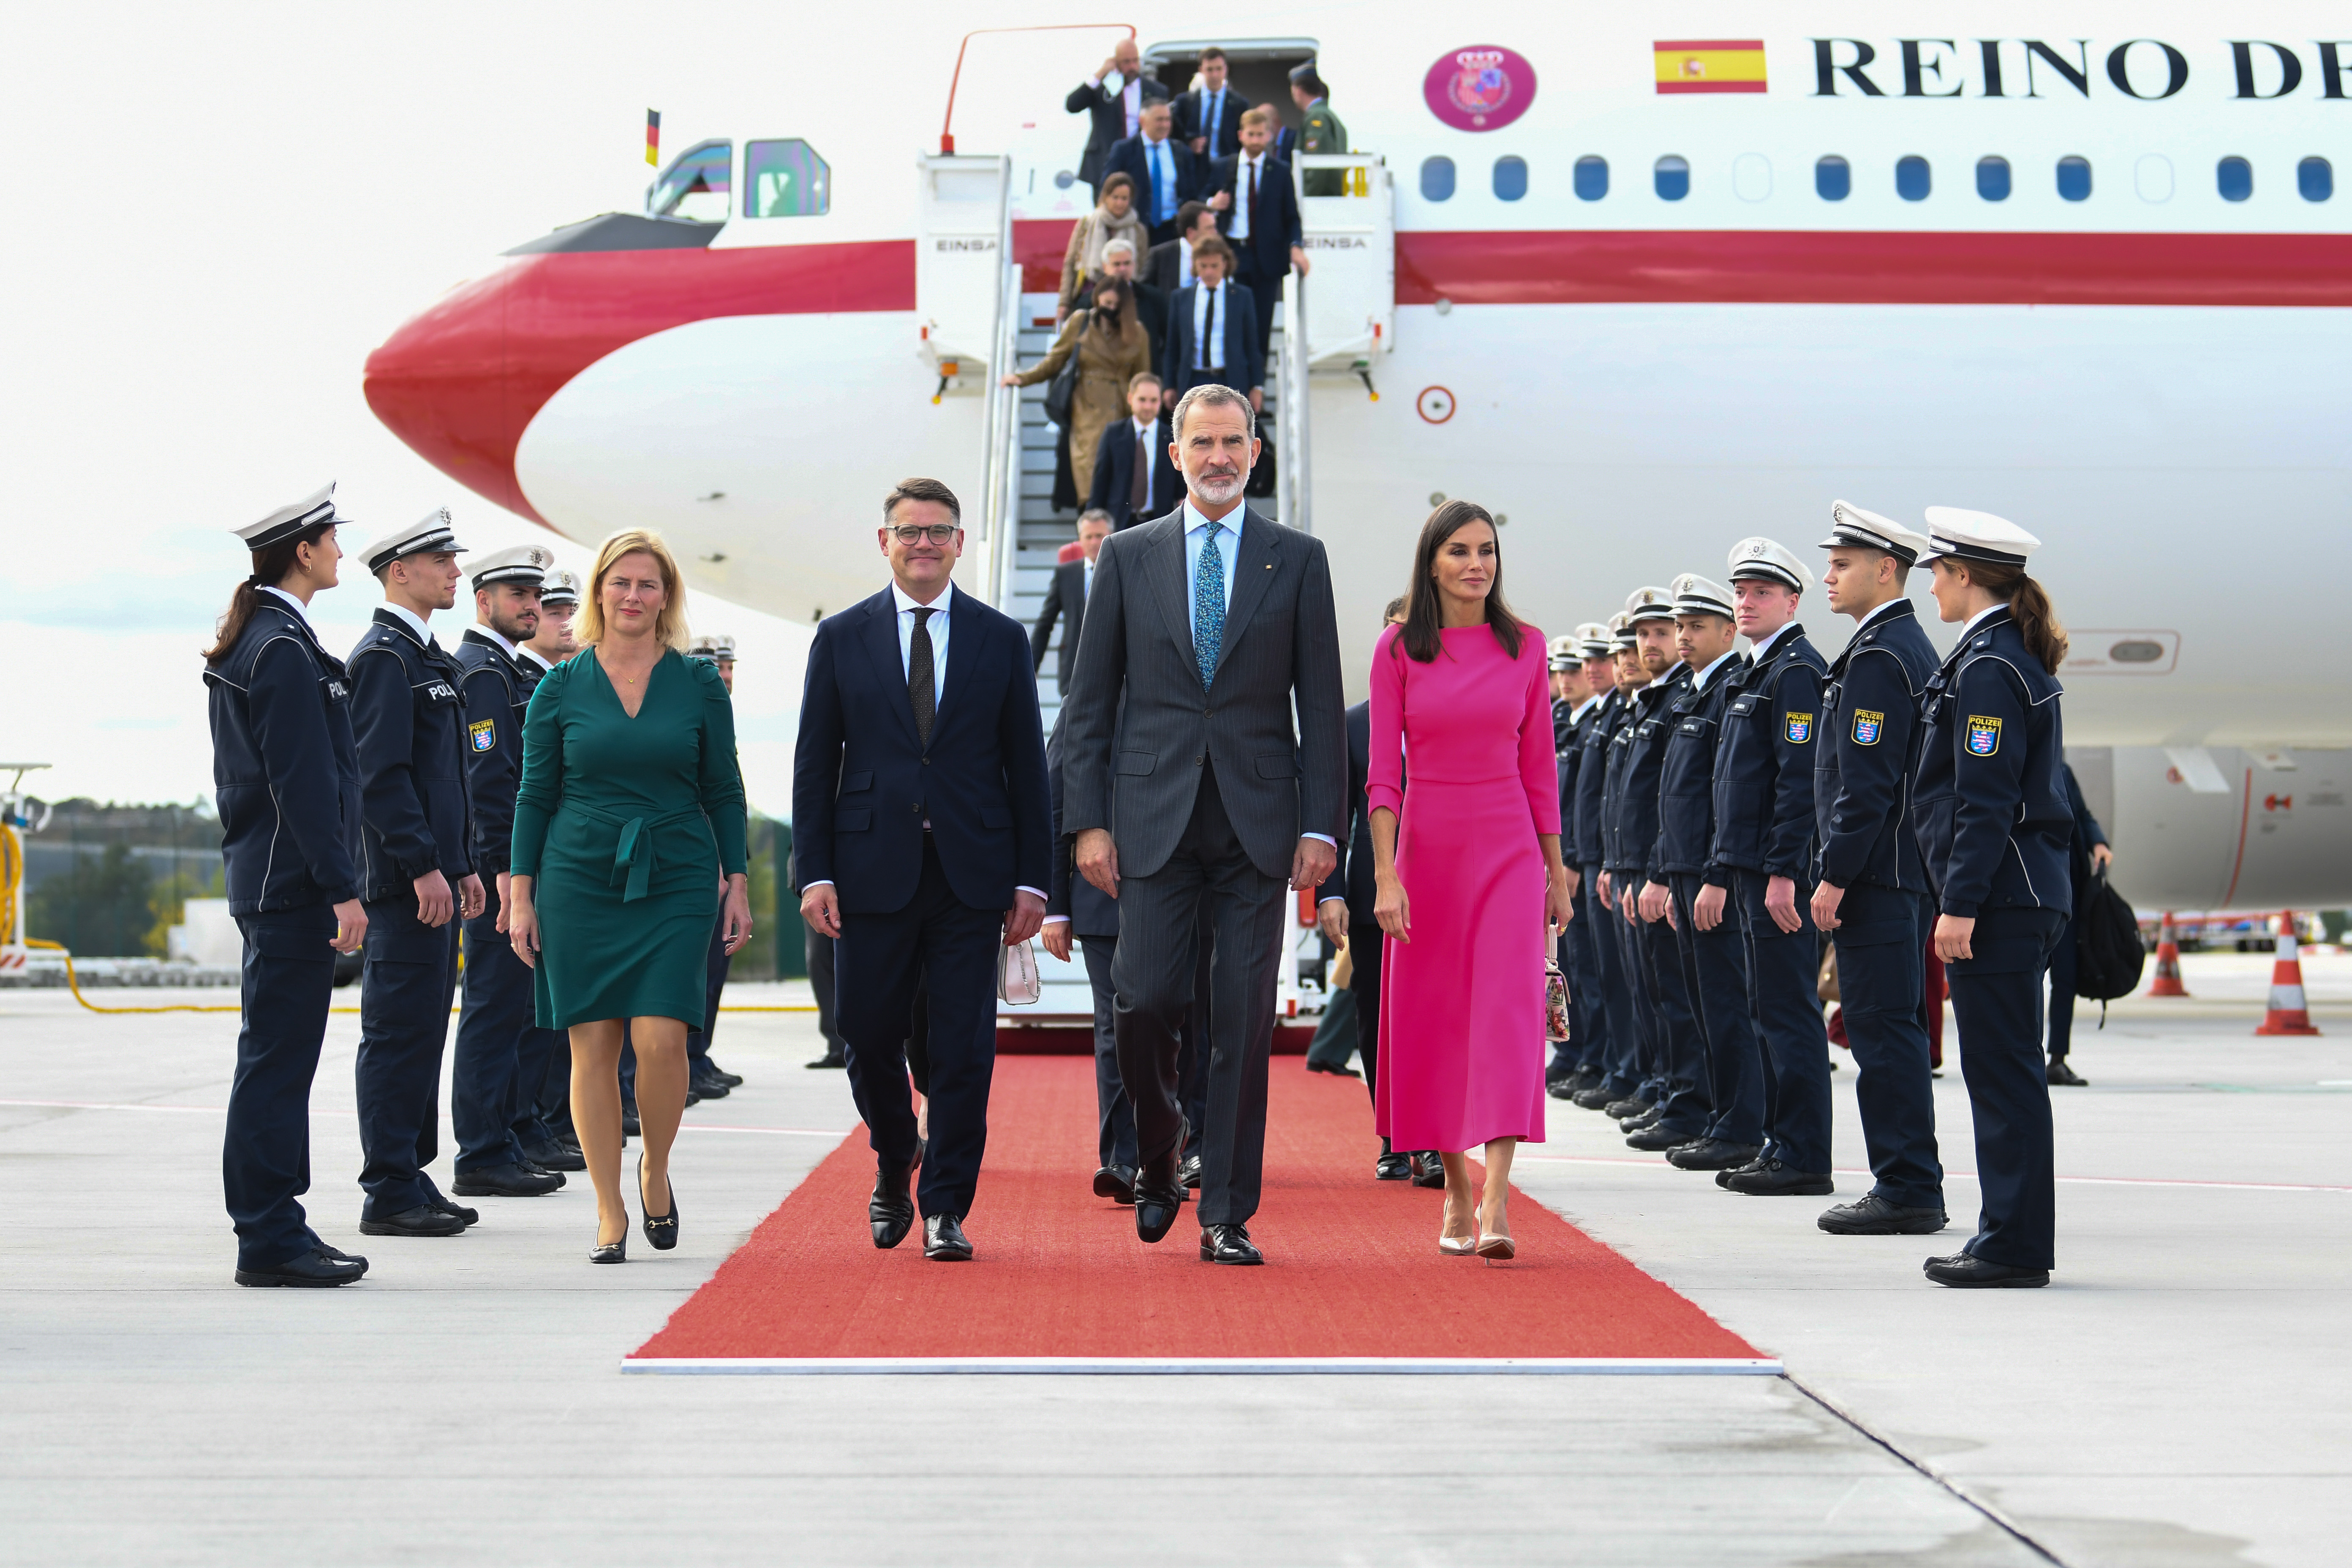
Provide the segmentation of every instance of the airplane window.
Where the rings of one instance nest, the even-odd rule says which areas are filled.
[[[830,193],[829,164],[803,139],[749,142],[745,152],[746,217],[762,218],[821,216],[829,211]]]
[[[1979,160],[1976,168],[1976,184],[1980,197],[1989,201],[2003,201],[2011,195],[2011,167],[2006,159],[1996,156],[1987,156]]]
[[[1609,187],[1609,169],[1605,159],[1596,155],[1584,155],[1576,161],[1573,170],[1574,192],[1579,198],[1587,201],[1597,201],[1605,196]]]
[[[1424,160],[1421,167],[1420,183],[1421,195],[1426,200],[1437,203],[1450,199],[1455,190],[1455,169],[1453,160],[1444,156],[1433,156]]]
[[[2068,156],[2059,160],[2056,171],[2058,194],[2068,202],[2081,202],[2089,198],[2092,188],[2092,174],[2090,163],[2081,156]]]
[[[2332,168],[2327,159],[2315,156],[2305,158],[2298,163],[2297,174],[2299,193],[2306,201],[2322,202],[2331,198],[2333,187]]]
[[[1524,198],[1528,189],[1528,167],[1525,160],[1517,156],[1506,156],[1497,159],[1493,167],[1492,178],[1494,194],[1498,199],[1514,202]]]
[[[1669,201],[1679,201],[1687,195],[1690,186],[1689,166],[1686,160],[1679,156],[1670,155],[1659,158],[1654,166],[1654,182],[1656,194],[1660,198]]]
[[[1851,168],[1847,160],[1841,156],[1830,155],[1818,159],[1815,168],[1815,181],[1816,190],[1821,198],[1829,201],[1842,201],[1847,198],[1851,190]]]
[[[1768,199],[1771,194],[1772,173],[1769,160],[1764,154],[1749,153],[1739,155],[1733,164],[1733,183],[1736,195],[1744,201],[1759,202]]]
[[[703,142],[683,153],[659,177],[647,195],[646,212],[653,216],[670,216],[710,222],[723,222],[729,217],[732,151],[730,141]]]
[[[2168,202],[2173,192],[2173,172],[2168,160],[2160,154],[2150,153],[2141,157],[2135,165],[2135,184],[2137,193],[2144,201],[2153,204]]]
[[[1929,195],[1931,188],[1931,173],[1927,159],[1916,155],[1908,155],[1899,160],[1896,165],[1896,187],[1901,199],[1913,202],[1924,200]]]
[[[2217,165],[2217,184],[2219,193],[2224,200],[2234,203],[2246,201],[2252,193],[2252,179],[2250,163],[2242,157],[2232,156],[2221,159]]]

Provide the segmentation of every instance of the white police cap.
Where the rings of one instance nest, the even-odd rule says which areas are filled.
[[[1636,647],[1638,640],[1633,627],[1633,618],[1627,612],[1622,611],[1612,616],[1606,626],[1615,648],[1623,649]]]
[[[456,541],[452,529],[450,511],[444,506],[418,521],[379,540],[367,548],[363,557],[369,572],[378,573],[394,561],[408,555],[429,552],[465,552],[465,548]]]
[[[1610,626],[1598,623],[1585,623],[1576,626],[1574,634],[1580,640],[1584,657],[1589,660],[1608,658],[1615,646],[1613,635]]]
[[[257,522],[231,529],[251,551],[260,551],[320,524],[340,524],[332,500],[337,485],[331,481],[326,487],[304,500],[277,509]]]
[[[1706,614],[1730,619],[1734,616],[1733,596],[1730,589],[1696,574],[1684,574],[1674,579],[1671,588],[1675,599],[1674,609],[1677,616]]]
[[[2041,540],[2007,520],[1986,512],[1947,507],[1928,507],[1923,515],[1929,531],[1929,550],[1920,557],[1923,564],[1943,556],[2022,567],[2030,554],[2041,546]]]
[[[542,546],[522,545],[488,552],[475,563],[470,574],[472,586],[477,589],[499,583],[512,583],[521,586],[540,586],[555,560],[551,551]]]
[[[580,581],[577,574],[566,569],[556,568],[546,571],[542,581],[541,605],[555,604],[577,604],[580,599]]]
[[[1631,621],[1637,622],[1647,620],[1672,620],[1675,613],[1671,590],[1654,586],[1646,586],[1637,589],[1626,599],[1625,613]]]
[[[1818,547],[1826,549],[1847,545],[1861,545],[1894,555],[1906,568],[1914,565],[1928,545],[1927,537],[1885,517],[1840,500],[1832,502],[1832,535]]]
[[[734,661],[737,657],[735,644],[730,636],[718,635],[708,635],[695,638],[688,651],[688,657],[712,661]]]
[[[1564,634],[1550,639],[1549,643],[1549,668],[1555,672],[1580,667],[1583,656],[1580,641],[1575,636]]]
[[[1733,547],[1727,559],[1728,578],[1734,584],[1743,580],[1764,580],[1777,582],[1801,594],[1813,584],[1810,570],[1790,552],[1774,541],[1759,536],[1742,540]]]

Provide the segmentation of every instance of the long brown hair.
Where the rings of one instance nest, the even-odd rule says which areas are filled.
[[[1472,502],[1450,500],[1437,507],[1425,521],[1414,552],[1414,574],[1406,597],[1406,616],[1401,635],[1392,647],[1400,647],[1417,662],[1433,662],[1442,646],[1442,613],[1433,569],[1436,553],[1456,531],[1472,522],[1485,522],[1496,535],[1495,576],[1486,598],[1486,622],[1503,648],[1515,661],[1520,655],[1525,626],[1508,608],[1503,596],[1499,531],[1486,510]]]
[[[207,664],[215,664],[233,651],[259,604],[258,592],[264,587],[279,585],[297,568],[299,545],[318,542],[335,524],[330,521],[307,529],[260,550],[252,551],[252,574],[236,587],[227,609],[216,626],[216,641],[201,655]]]
[[[2029,652],[2053,676],[2067,655],[2070,643],[2044,588],[2021,566],[1955,557],[1954,564],[1965,571],[1971,584],[2008,605]]]
[[[1134,318],[1129,307],[1133,297],[1126,281],[1116,277],[1105,276],[1091,281],[1087,291],[1087,307],[1094,328],[1123,340],[1131,335],[1127,325]],[[1104,293],[1114,293],[1117,301],[1107,310],[1097,303]]]

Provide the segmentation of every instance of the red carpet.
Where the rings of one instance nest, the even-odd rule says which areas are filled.
[[[630,1361],[631,1371],[756,1369],[682,1364],[694,1360],[879,1358],[1239,1359],[1423,1358],[1434,1361],[1661,1358],[1696,1371],[1699,1361],[1742,1363],[1708,1370],[1779,1371],[1688,1300],[1520,1194],[1510,1207],[1518,1259],[1496,1266],[1436,1251],[1442,1194],[1370,1179],[1376,1142],[1361,1082],[1308,1074],[1295,1059],[1274,1063],[1264,1205],[1250,1229],[1270,1259],[1264,1268],[1221,1268],[1200,1262],[1191,1206],[1164,1242],[1147,1247],[1135,1237],[1131,1211],[1092,1195],[1096,1120],[1091,1064],[1064,1058],[1013,1057],[996,1067],[990,1146],[968,1232],[978,1254],[971,1265],[927,1264],[920,1256],[920,1231],[889,1253],[872,1247],[865,1213],[875,1169],[863,1128],[850,1134]]]

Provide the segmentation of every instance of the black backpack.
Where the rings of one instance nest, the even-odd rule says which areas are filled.
[[[2135,912],[2128,901],[2110,886],[2103,869],[2082,886],[2081,905],[2075,912],[2077,955],[2075,994],[2103,1002],[2100,1026],[2104,1027],[2106,1002],[2133,994],[2140,981],[2146,956]]]

